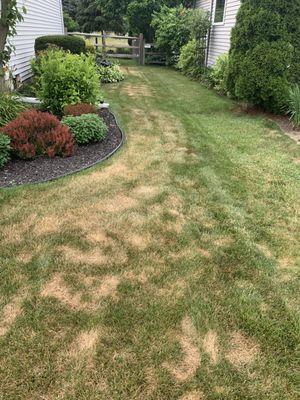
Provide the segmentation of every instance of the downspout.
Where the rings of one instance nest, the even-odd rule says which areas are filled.
[[[210,20],[210,27],[208,32],[207,45],[206,55],[205,66],[207,69],[208,65],[208,59],[210,47],[211,34],[212,28],[213,13],[214,7],[214,0],[211,0]]]

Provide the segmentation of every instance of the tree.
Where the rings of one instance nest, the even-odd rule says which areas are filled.
[[[101,31],[105,31],[109,30],[121,33],[126,31],[125,18],[124,18],[127,6],[129,0],[81,0],[78,6],[77,16],[77,20],[79,23],[82,30],[86,32]]]
[[[131,0],[128,6],[126,15],[128,24],[129,32],[135,35],[142,33],[148,42],[153,42],[154,38],[154,29],[151,25],[154,13],[159,12],[163,6],[172,7],[176,7],[182,5],[185,7],[190,7],[195,4],[195,0]]]
[[[231,49],[229,55],[228,90],[239,99],[275,112],[282,112],[286,102],[289,88],[292,83],[300,82],[300,0],[243,0],[238,14],[236,25],[232,33]]]
[[[64,12],[68,14],[73,20],[76,20],[77,13],[78,11],[78,7],[81,0],[63,0],[63,8]]]
[[[143,34],[147,42],[152,42],[154,38],[154,28],[151,26],[152,16],[155,11],[159,11],[161,6],[161,2],[154,0],[135,0],[130,2],[127,9],[127,20],[130,34],[135,35]]]
[[[78,22],[73,19],[68,13],[64,11],[63,16],[64,14],[64,24],[67,29],[68,32],[75,32],[79,31],[79,26]]]
[[[160,9],[160,11],[153,14],[152,26],[155,31],[155,46],[161,51],[167,55],[167,63],[171,65],[177,63],[181,48],[188,43],[191,38],[191,31],[189,23],[190,15],[189,10],[181,6],[180,7],[172,8],[165,6]]]
[[[16,35],[16,26],[17,22],[22,20],[23,18],[21,11],[17,8],[17,0],[1,0],[1,7],[0,30],[0,76],[1,86],[3,86],[3,69],[5,65],[9,60],[13,47],[8,41],[9,37]],[[23,8],[22,10],[24,14],[27,9]]]

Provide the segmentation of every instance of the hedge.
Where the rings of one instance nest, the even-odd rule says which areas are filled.
[[[41,51],[46,50],[50,45],[54,45],[64,50],[68,50],[74,54],[80,54],[86,51],[86,47],[85,42],[83,38],[75,36],[63,35],[52,35],[39,37],[35,40],[35,52],[37,53]]]
[[[237,17],[237,21],[232,33],[231,47],[229,57],[228,89],[232,95],[240,100],[246,101],[274,112],[283,112],[284,107],[287,103],[289,86],[300,83],[300,0],[242,0]]]

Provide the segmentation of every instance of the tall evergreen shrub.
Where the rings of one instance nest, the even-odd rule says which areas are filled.
[[[231,49],[229,55],[229,70],[227,86],[232,95],[239,99],[274,112],[282,112],[287,102],[290,85],[300,82],[300,0],[242,0],[241,6],[238,13],[236,25],[232,33]]]

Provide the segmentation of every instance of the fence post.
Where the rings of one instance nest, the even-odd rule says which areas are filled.
[[[145,43],[143,34],[140,34],[139,37],[139,61],[140,65],[145,65]]]

